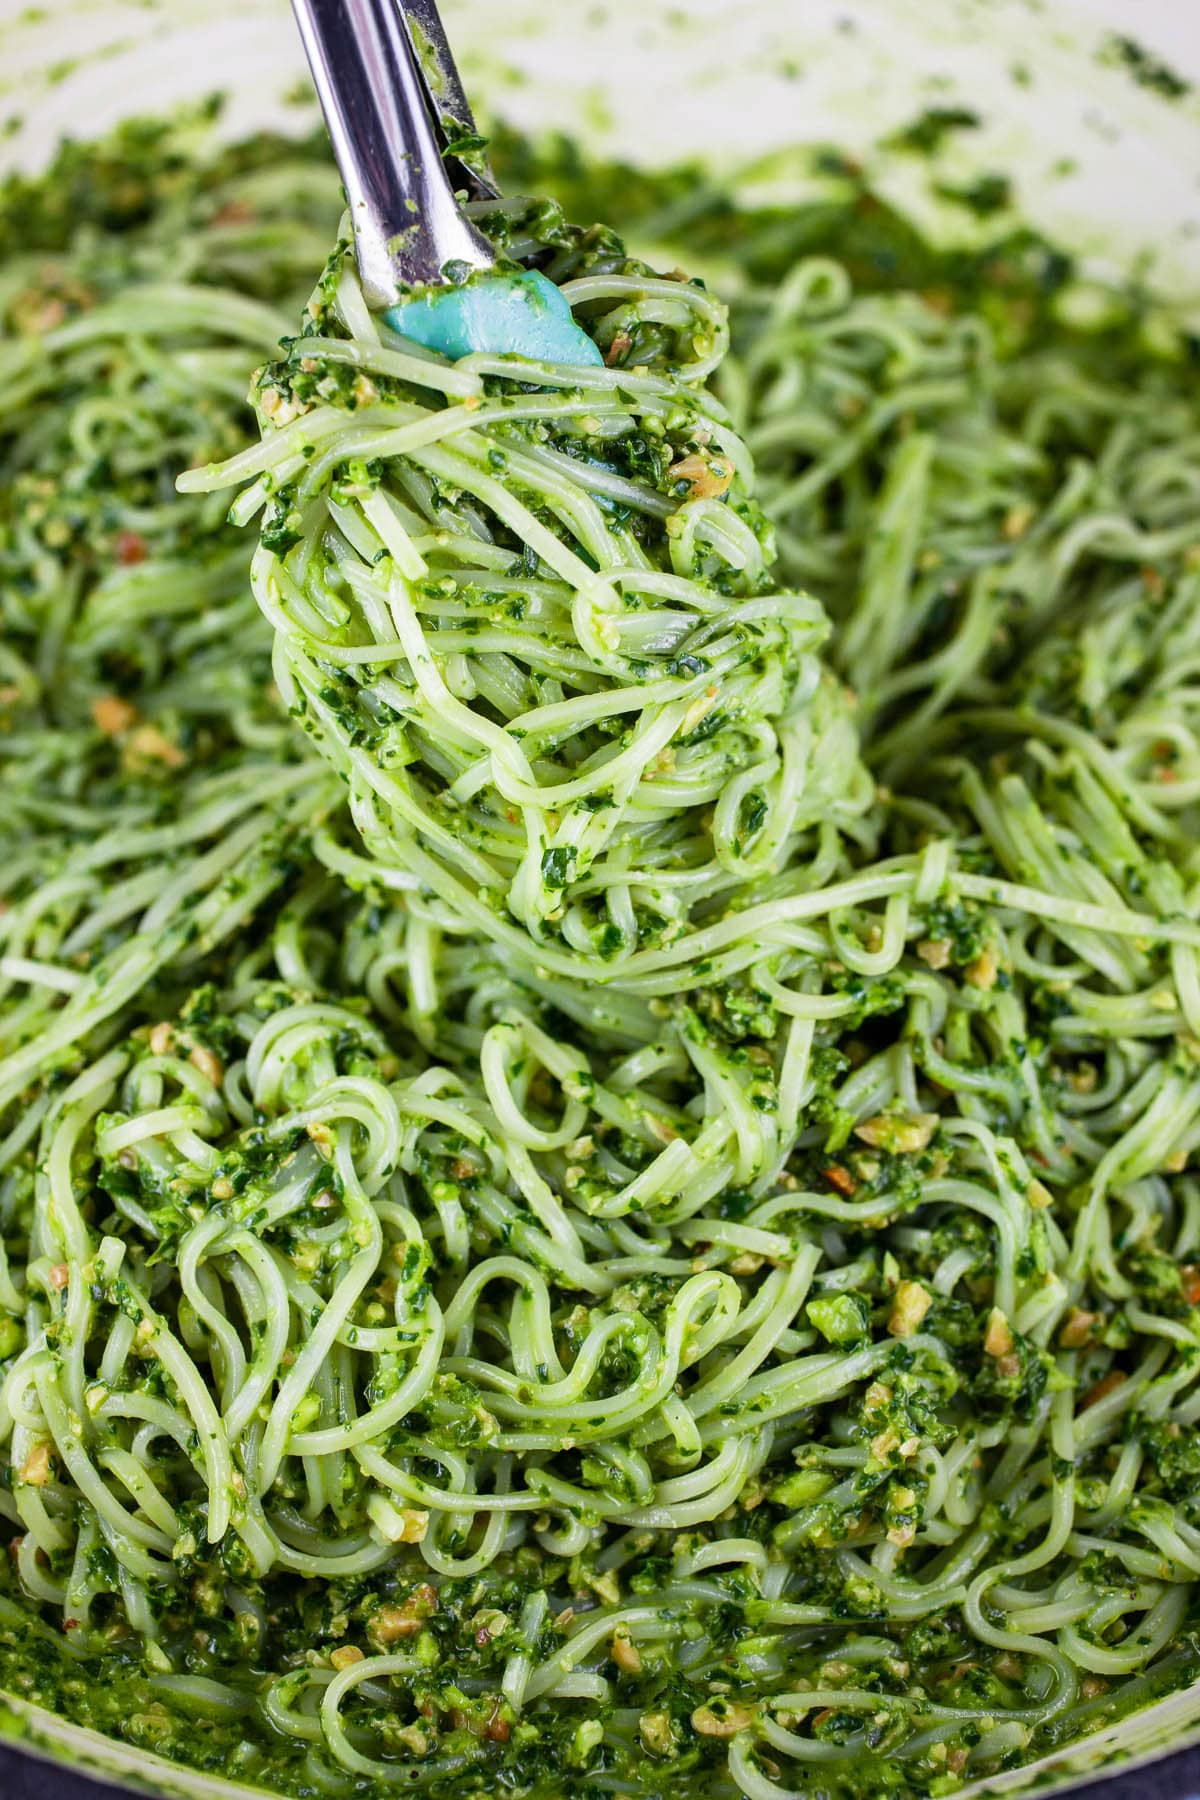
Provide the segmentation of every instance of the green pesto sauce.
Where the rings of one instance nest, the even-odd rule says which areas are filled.
[[[302,1744],[271,1731],[254,1707],[263,1680],[376,1636],[387,1609],[411,1604],[426,1570],[415,1551],[400,1550],[384,1573],[336,1584],[276,1575],[256,1589],[232,1548],[207,1548],[198,1514],[178,1591],[163,1597],[162,1633],[178,1668],[244,1693],[245,1709],[184,1710],[110,1606],[110,1648],[85,1660],[23,1594],[11,1559],[0,1569],[0,1688],[169,1759],[306,1799],[320,1795]],[[1074,276],[1070,259],[1029,231],[1010,228],[984,252],[938,251],[873,193],[850,162],[825,151],[826,198],[798,208],[740,209],[711,177],[690,166],[652,176],[617,165],[587,164],[567,142],[540,149],[504,133],[492,147],[505,188],[553,194],[570,218],[616,218],[629,233],[678,248],[679,257],[733,256],[755,288],[772,289],[802,255],[835,255],[863,293],[919,292],[950,313],[981,313],[1008,356],[1034,344],[1058,347],[1082,372],[1142,374],[1155,355],[1144,338],[1145,296],[1114,296],[1099,328],[1074,331],[1056,304]],[[585,1800],[630,1777],[651,1800],[731,1793],[720,1744],[692,1724],[711,1687],[653,1659],[621,1679],[620,1708],[653,1719],[664,1754],[648,1764],[630,1732],[599,1747],[589,1705],[531,1706],[519,1720],[498,1694],[520,1606],[537,1589],[554,1594],[553,1615],[613,1598],[588,1558],[555,1559],[530,1546],[498,1559],[477,1579],[444,1583],[413,1640],[425,1672],[405,1684],[391,1748],[411,1752],[432,1721],[440,1758],[468,1757],[468,1767],[391,1787],[341,1774],[338,1793],[370,1795],[410,1790],[467,1800],[500,1792],[546,1800],[569,1788]],[[102,145],[67,145],[45,179],[11,178],[0,192],[0,259],[33,260],[8,303],[35,332],[39,306],[58,322],[81,315],[132,269],[153,262],[244,187],[220,260],[191,279],[239,282],[242,291],[294,312],[299,274],[267,238],[250,256],[236,234],[252,215],[254,184],[297,164],[314,176],[307,230],[332,235],[338,203],[319,139],[298,146],[259,136],[202,165],[171,127],[135,122]],[[790,1475],[772,1475],[739,1502],[739,1531],[789,1553],[805,1599],[828,1607],[848,1633],[888,1637],[895,1651],[870,1673],[880,1701],[871,1744],[843,1793],[953,1792],[956,1776],[907,1773],[888,1753],[894,1734],[889,1702],[920,1685],[942,1705],[1017,1704],[1011,1673],[982,1651],[955,1608],[910,1626],[894,1623],[870,1581],[841,1580],[824,1551],[846,1533],[845,1514],[826,1503],[830,1473],[802,1462]],[[56,479],[55,447],[16,474],[0,507],[0,570],[18,563],[16,510],[70,557],[83,580],[117,560],[160,554],[200,570],[240,553],[240,535],[202,505],[168,504],[138,550],[114,544],[111,493],[147,510],[164,495],[162,472],[105,461],[72,485]],[[794,1171],[807,1187],[846,1182],[893,1217],[920,1205],[922,1184],[940,1174],[939,1149],[893,1137],[863,1149],[834,1096],[857,1048],[819,1051],[813,1114],[829,1132]],[[930,1323],[955,1351],[954,1372],[981,1420],[1027,1421],[1055,1375],[1053,1357],[1018,1336],[1001,1370],[977,1349],[986,1281],[977,1300],[935,1300]],[[768,999],[735,980],[700,991],[690,1029],[748,1051],[776,1027]],[[828,1344],[851,1350],[881,1328],[893,1278],[884,1261],[854,1294],[813,1298],[807,1320]],[[857,1424],[875,1440],[921,1433],[936,1443],[941,1426],[897,1342],[885,1370],[889,1386]],[[1100,1692],[1071,1729],[1096,1726],[1200,1675],[1200,1629],[1190,1613],[1172,1656],[1118,1697]],[[734,1692],[755,1666],[756,1606],[736,1571],[721,1571],[720,1669]],[[110,744],[96,746],[91,790],[163,805],[171,764],[152,749],[131,767]],[[183,395],[169,434],[215,460],[249,432],[249,412],[235,393],[195,415]],[[974,967],[988,946],[978,909],[931,906],[925,929],[955,969]],[[840,972],[834,985],[854,1001],[846,1029],[867,1037],[905,1001],[895,981]],[[180,752],[220,769],[229,731],[218,711],[199,717],[165,709],[159,723]],[[1151,1499],[1192,1493],[1198,1473],[1190,1441],[1150,1434]],[[919,1500],[885,1459],[861,1475],[861,1501],[900,1531],[919,1513]],[[905,1279],[929,1278],[952,1247],[973,1249],[982,1278],[989,1235],[966,1209],[947,1217]],[[1174,1262],[1147,1254],[1129,1265],[1138,1294],[1179,1318],[1187,1311]],[[622,1598],[657,1592],[670,1562],[662,1535],[648,1530],[621,1578]],[[167,647],[118,637],[101,651],[112,684],[136,685]],[[249,1131],[226,1173],[235,1190],[268,1178],[295,1144],[269,1149]],[[125,1179],[118,1164],[104,1175],[110,1197],[153,1208],[169,1252],[177,1198]],[[268,644],[234,697],[279,734],[274,756],[289,742],[270,700]],[[971,116],[929,113],[897,141],[904,154],[932,152]],[[836,1685],[835,1660],[819,1640],[796,1644],[790,1679]],[[200,991],[162,998],[218,1053],[224,1049]],[[227,1575],[256,1597],[266,1623],[230,1621],[219,1599]],[[862,1722],[830,1707],[816,1734],[837,1743]],[[1022,1522],[995,1507],[987,1522],[1000,1541],[1019,1546]],[[982,213],[1003,205],[1005,191],[987,184],[959,198]],[[566,1628],[549,1621],[530,1650],[546,1656]],[[735,1220],[749,1198],[728,1189],[721,1214]],[[287,494],[278,494],[271,516],[286,543]],[[650,1317],[660,1301],[647,1283],[637,1299]],[[1161,87],[1169,73],[1140,65],[1141,77]],[[298,841],[278,848],[281,861],[303,856]],[[551,886],[569,873],[555,864],[542,872]],[[1053,1724],[1029,1753],[1054,1747]],[[1185,362],[1198,348],[1189,342],[1169,353]],[[346,1044],[344,1068],[353,1069],[359,1046]],[[1035,1233],[1025,1252],[1034,1264],[1042,1249]],[[744,829],[757,828],[752,797]]]

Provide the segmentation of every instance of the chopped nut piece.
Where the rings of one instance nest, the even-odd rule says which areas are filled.
[[[421,1723],[414,1722],[399,1729],[392,1729],[390,1735],[413,1756],[420,1757],[428,1755],[433,1745],[433,1739],[427,1726]],[[492,1735],[485,1730],[485,1736]]]
[[[938,1115],[933,1113],[921,1113],[908,1116],[884,1113],[876,1115],[855,1127],[855,1135],[873,1147],[896,1153],[915,1154],[927,1147],[940,1121]]]
[[[423,1541],[428,1532],[429,1512],[413,1508],[398,1508],[385,1501],[379,1511],[372,1510],[372,1516],[382,1536],[392,1543],[418,1543]],[[312,1254],[302,1256],[294,1251],[292,1260],[302,1273],[313,1273],[320,1262],[320,1246],[305,1246]],[[383,1308],[377,1309],[380,1318],[384,1317]]]
[[[939,970],[946,968],[951,961],[952,945],[948,939],[927,939],[919,942],[916,947],[916,955],[932,969]]]
[[[215,1086],[219,1086],[224,1078],[224,1068],[219,1058],[207,1047],[197,1045],[190,1050],[189,1061]]]
[[[399,1640],[417,1635],[424,1621],[438,1610],[437,1590],[426,1582],[417,1586],[402,1605],[386,1604],[378,1608],[367,1622],[368,1636],[373,1644],[385,1647]]]
[[[712,711],[719,696],[719,689],[714,685],[710,685],[703,693],[695,697],[688,706],[678,729],[679,737],[686,737],[692,733]]]
[[[766,1260],[761,1254],[750,1252],[742,1252],[728,1264],[730,1273],[737,1275],[750,1275],[758,1272],[763,1266]]]
[[[56,1290],[61,1290],[67,1286],[69,1281],[69,1268],[64,1262],[52,1267],[48,1272],[47,1279],[50,1287]]]
[[[755,1476],[750,1479],[742,1490],[738,1502],[739,1507],[748,1513],[757,1509],[769,1495],[769,1488],[763,1483],[759,1477]]]
[[[992,1357],[999,1358],[1007,1355],[1014,1350],[1014,1339],[1006,1315],[998,1308],[993,1307],[988,1318],[983,1347],[986,1354]]]
[[[406,1543],[421,1543],[427,1534],[430,1516],[428,1511],[411,1508],[402,1508],[399,1513],[403,1521],[403,1528],[399,1541]]]
[[[43,1440],[35,1444],[29,1452],[19,1473],[19,1482],[37,1487],[46,1486],[51,1479],[51,1447],[49,1442]]]
[[[688,485],[689,500],[719,498],[729,490],[734,478],[734,466],[727,458],[701,451],[686,456],[670,466],[668,476],[672,482],[685,481]]]
[[[473,1629],[476,1646],[482,1648],[501,1636],[508,1630],[510,1622],[507,1614],[497,1608],[485,1608],[473,1616],[470,1622]]]
[[[893,1304],[887,1327],[890,1334],[899,1337],[909,1336],[917,1330],[932,1304],[932,1296],[920,1283],[906,1280],[899,1284],[894,1295]]]
[[[1058,1341],[1060,1346],[1067,1349],[1081,1348],[1091,1340],[1094,1326],[1100,1321],[1102,1315],[1077,1308],[1073,1308],[1059,1333]]]
[[[584,1578],[587,1584],[600,1598],[607,1605],[617,1605],[621,1598],[619,1581],[617,1571],[611,1570],[587,1573]],[[563,1449],[573,1448],[573,1440],[563,1440]]]
[[[639,1720],[639,1732],[645,1746],[652,1754],[663,1757],[674,1756],[677,1752],[676,1739],[669,1715],[664,1712],[650,1712],[642,1715]]]
[[[1081,1697],[1087,1700],[1095,1698],[1107,1691],[1109,1684],[1102,1676],[1090,1675],[1085,1677],[1080,1686]]]
[[[630,1674],[638,1674],[642,1668],[642,1660],[638,1649],[625,1626],[620,1625],[614,1630],[610,1647],[611,1660],[623,1671]]]
[[[176,1041],[175,1027],[170,1022],[162,1021],[151,1027],[149,1038],[149,1046],[152,1053],[157,1056],[168,1055],[174,1049]]]
[[[340,1646],[331,1652],[329,1660],[332,1667],[339,1672],[344,1669],[365,1660],[364,1652],[355,1645],[348,1644]]]
[[[103,735],[113,737],[129,729],[137,719],[137,709],[129,702],[115,695],[104,695],[93,701],[90,710],[94,724]]]
[[[217,1178],[212,1182],[210,1191],[213,1198],[219,1201],[227,1200],[233,1197],[235,1191],[232,1182],[227,1178],[222,1176]]]
[[[282,428],[311,409],[310,403],[285,395],[277,388],[272,387],[259,391],[258,404],[263,415],[277,430]]]
[[[753,1724],[757,1715],[754,1708],[740,1703],[719,1699],[698,1707],[691,1715],[692,1728],[702,1735],[723,1739],[732,1737]]]
[[[140,725],[130,733],[126,741],[124,760],[127,766],[132,768],[149,763],[162,763],[166,768],[177,769],[187,763],[187,756],[178,746],[170,741],[157,727],[150,725]]]
[[[791,1730],[804,1721],[807,1715],[807,1709],[798,1709],[794,1707],[780,1707],[772,1710],[774,1721],[785,1729]]]
[[[66,305],[62,299],[31,288],[13,302],[10,309],[10,315],[15,329],[27,335],[43,335],[53,330],[65,321],[67,314]]]
[[[965,969],[965,978],[969,984],[982,990],[991,990],[995,985],[999,968],[998,956],[994,948],[987,947]]]

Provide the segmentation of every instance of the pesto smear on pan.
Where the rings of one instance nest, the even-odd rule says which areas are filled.
[[[502,248],[558,281],[605,361],[587,372],[478,357],[443,365],[382,330],[362,305],[323,148],[259,138],[211,157],[200,118],[66,149],[47,178],[0,190],[0,1514],[0,1688],[121,1739],[151,1785],[155,1754],[287,1795],[616,1796],[941,1795],[1083,1737],[1200,1673],[1200,1185],[1190,1166],[1200,1140],[1200,390],[1192,347],[1137,293],[1086,296],[1068,261],[1023,231],[973,255],[934,252],[834,157],[819,204],[744,212],[694,170],[650,178],[502,142],[507,186],[561,198],[507,203],[482,219]],[[633,260],[597,216],[616,219],[686,265],[660,276]],[[741,272],[731,316],[685,266],[718,255]]]

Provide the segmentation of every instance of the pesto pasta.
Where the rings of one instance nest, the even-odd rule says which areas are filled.
[[[164,1756],[286,1795],[559,1793],[674,1795],[938,1794],[1049,1754],[1196,1678],[1200,1369],[1200,919],[1196,895],[1197,387],[1186,344],[1144,300],[1112,293],[1100,323],[1071,325],[1071,268],[1026,233],[976,258],[937,255],[843,170],[823,211],[741,214],[689,173],[647,180],[502,143],[514,179],[587,210],[621,191],[638,236],[702,256],[735,240],[742,277],[730,312],[698,281],[652,273],[605,227],[575,228],[545,199],[480,211],[501,252],[545,269],[605,357],[587,372],[479,356],[449,365],[394,336],[365,308],[344,240],[303,302],[339,222],[323,149],[262,139],[198,160],[191,128],[134,127],[0,196],[0,606],[0,838],[1,1506],[14,1546],[0,1583],[0,1686],[125,1740],[145,1780]]]
[[[650,276],[605,232],[573,233],[543,208],[509,209],[488,224],[513,255],[537,252],[608,359],[580,390],[577,372],[474,355],[454,365],[413,351],[365,310],[348,242],[340,244],[287,361],[265,370],[255,392],[267,430],[261,449],[181,480],[191,492],[250,478],[232,511],[239,523],[266,509],[253,581],[260,607],[277,632],[277,677],[288,705],[349,784],[352,815],[374,866],[437,897],[445,930],[479,935],[559,976],[629,982],[650,961],[686,983],[694,972],[681,946],[755,879],[818,887],[838,868],[841,831],[862,826],[874,789],[858,760],[846,697],[818,657],[829,627],[815,600],[778,591],[769,576],[771,529],[747,491],[748,455],[704,382],[727,348],[725,308],[696,284]]]

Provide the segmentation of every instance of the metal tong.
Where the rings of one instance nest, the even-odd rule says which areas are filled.
[[[367,304],[378,310],[397,304],[408,289],[442,283],[447,264],[475,272],[493,268],[496,258],[490,244],[460,210],[454,185],[475,199],[495,198],[498,191],[483,156],[462,142],[475,137],[475,125],[434,0],[293,0],[294,10],[349,202],[359,274]]]
[[[453,360],[476,352],[520,356],[549,363],[592,367],[603,360],[595,344],[574,320],[569,300],[537,269],[497,268],[495,250],[458,207],[455,184],[475,200],[498,197],[433,0],[292,0],[349,201],[359,276],[366,300],[397,333]]]

